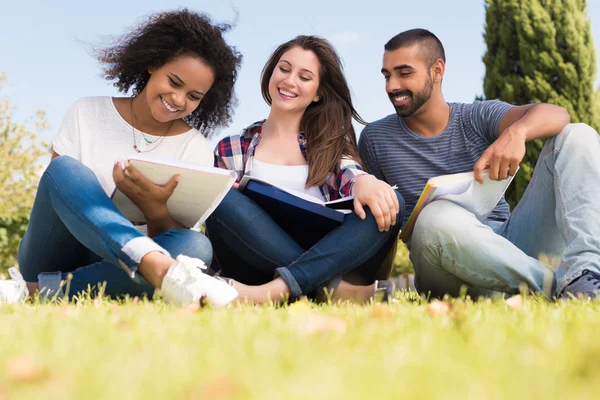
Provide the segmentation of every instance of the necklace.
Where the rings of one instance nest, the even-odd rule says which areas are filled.
[[[134,98],[132,98],[130,104],[130,110],[132,118],[132,125],[133,149],[138,153],[149,152],[157,148],[168,134],[175,120],[172,121],[164,135],[161,135],[160,138],[153,141],[147,138],[143,131],[139,131],[142,135],[146,144],[147,145],[151,144],[156,143],[156,145],[150,149],[142,150],[138,147],[136,139],[135,130],[135,120],[138,118],[133,109],[133,102]]]

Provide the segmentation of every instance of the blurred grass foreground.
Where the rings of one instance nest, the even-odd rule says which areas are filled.
[[[156,301],[86,299],[73,303],[42,304],[38,302],[0,307],[0,399],[35,398],[70,399],[361,399],[429,398],[472,399],[534,398],[539,399],[598,398],[600,383],[600,302],[564,301],[552,303],[538,297],[518,296],[507,301],[500,299],[475,302],[460,299],[428,302],[412,292],[403,292],[393,304],[354,305],[349,303],[317,305],[304,301],[281,307],[245,305],[218,310],[195,307],[177,309]]]

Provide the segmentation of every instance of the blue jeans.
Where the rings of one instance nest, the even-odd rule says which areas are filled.
[[[581,275],[584,269],[600,270],[600,140],[596,131],[584,124],[569,124],[560,134],[547,140],[536,165],[532,179],[524,195],[507,222],[491,221],[482,223],[466,210],[448,201],[436,201],[424,208],[417,221],[411,242],[411,256],[416,274],[415,283],[418,290],[440,296],[445,294],[458,295],[461,285],[466,285],[473,295],[487,295],[497,292],[512,294],[519,292],[520,285],[525,284],[531,290],[543,293],[550,297],[558,295],[571,282]]]
[[[151,251],[160,251],[169,255],[183,254],[202,259],[208,266],[212,258],[212,249],[206,237],[195,231],[180,229],[166,231],[152,239],[145,236],[121,214],[103,190],[94,173],[80,162],[68,156],[61,156],[51,161],[40,181],[27,230],[21,242],[18,255],[19,265],[24,278],[27,282],[38,282],[43,295],[51,296],[65,292],[66,286],[60,287],[61,280],[66,280],[68,273],[72,274],[68,296],[87,291],[90,286],[95,293],[100,285],[106,283],[105,294],[115,297],[127,295],[136,296],[152,296],[154,289],[137,272],[137,266],[144,255]]]
[[[310,293],[319,288],[325,283],[333,279],[339,282],[341,276],[351,271],[362,270],[368,281],[379,267],[397,236],[404,212],[404,199],[398,194],[400,209],[396,224],[386,232],[379,232],[374,218],[368,210],[366,220],[362,220],[354,213],[347,215],[342,225],[333,230],[307,251],[299,245],[255,202],[236,190],[231,190],[219,206],[207,221],[208,234],[210,238],[224,275],[251,284],[265,283],[280,275],[289,288],[293,298]]]

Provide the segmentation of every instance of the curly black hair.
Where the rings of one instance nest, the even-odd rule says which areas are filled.
[[[218,127],[227,126],[232,120],[233,108],[238,104],[233,89],[241,62],[242,57],[235,47],[229,46],[221,35],[231,29],[230,24],[213,24],[209,16],[185,9],[168,12],[151,15],[129,33],[120,37],[110,46],[98,51],[98,59],[107,66],[103,69],[103,76],[108,80],[115,81],[114,85],[125,94],[131,89],[134,96],[142,91],[150,78],[149,69],[159,68],[180,55],[187,54],[198,56],[214,69],[215,79],[211,88],[195,110],[184,119],[187,123],[207,136]]]

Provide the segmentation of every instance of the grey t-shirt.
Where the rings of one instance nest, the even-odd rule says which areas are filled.
[[[434,137],[424,137],[410,130],[406,125],[403,119],[396,114],[392,114],[365,127],[360,135],[359,148],[362,160],[368,172],[392,185],[397,185],[400,193],[406,201],[405,224],[429,178],[441,175],[472,171],[475,164],[487,147],[497,139],[499,123],[513,105],[493,99],[492,101],[477,101],[472,104],[450,103],[450,117],[448,125],[442,133]],[[507,220],[510,215],[509,207],[503,196],[488,219]]]

